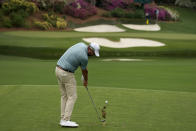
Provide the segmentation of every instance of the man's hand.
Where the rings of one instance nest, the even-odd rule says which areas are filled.
[[[83,83],[83,84],[86,88],[88,84],[88,81],[84,80]]]
[[[83,79],[83,84],[86,88],[88,84],[88,70],[86,69],[82,70],[81,68],[83,77],[84,81]]]

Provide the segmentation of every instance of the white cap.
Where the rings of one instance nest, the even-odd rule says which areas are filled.
[[[93,49],[96,56],[99,57],[100,56],[99,53],[100,48],[99,44],[95,43],[91,43],[89,46]]]

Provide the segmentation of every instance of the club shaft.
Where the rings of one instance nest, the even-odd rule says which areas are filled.
[[[90,98],[94,108],[97,114],[98,119],[101,121],[101,118],[100,117],[97,109],[92,97],[88,89],[88,87],[86,87],[86,89]]]

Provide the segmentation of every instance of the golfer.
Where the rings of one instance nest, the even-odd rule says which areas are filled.
[[[61,117],[60,124],[61,126],[70,127],[78,127],[79,125],[75,122],[71,121],[71,117],[74,105],[77,98],[76,83],[76,81],[74,75],[75,70],[80,66],[82,72],[83,78],[84,76],[83,85],[86,87],[88,84],[88,72],[87,68],[88,60],[88,56],[95,56],[99,57],[99,53],[100,47],[98,44],[94,43],[92,43],[88,46],[85,44],[81,42],[81,43],[76,44],[69,48],[61,57],[58,61],[57,63],[56,70],[55,70],[58,83],[60,87],[61,97]]]

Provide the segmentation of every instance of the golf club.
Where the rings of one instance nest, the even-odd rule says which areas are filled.
[[[97,114],[98,119],[102,122],[105,122],[105,120],[101,120],[101,118],[96,107],[96,106],[90,93],[87,86],[86,85],[86,89],[90,98],[95,110]]]

